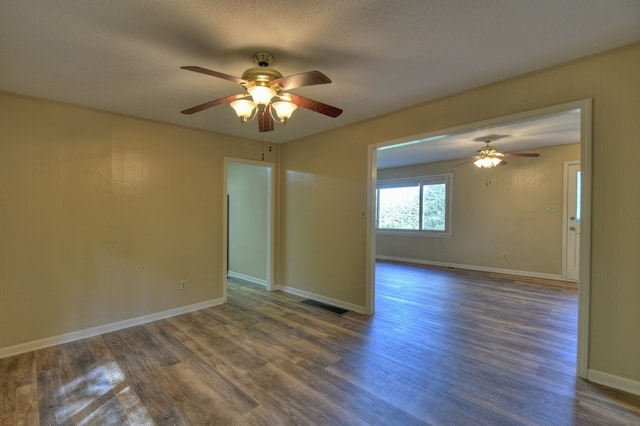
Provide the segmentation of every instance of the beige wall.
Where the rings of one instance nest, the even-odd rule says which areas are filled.
[[[564,161],[580,160],[580,144],[572,144],[555,147],[530,150],[542,154],[539,158],[509,158],[506,166],[489,169],[479,169],[471,163],[455,167],[461,160],[425,164],[414,166],[378,170],[378,179],[395,179],[445,173],[452,173],[452,238],[431,238],[420,236],[410,236],[378,234],[376,244],[376,254],[385,256],[486,268],[505,269],[537,274],[562,276],[563,199]],[[554,206],[558,209],[554,214],[545,212],[545,207]],[[502,252],[507,252],[508,258],[502,258]]]
[[[222,238],[223,156],[260,160],[263,151],[261,143],[23,97],[0,92],[0,348],[72,332],[222,297]],[[188,291],[177,290],[180,279],[188,280]],[[268,161],[276,161],[278,146],[274,151]]]
[[[267,229],[269,217],[268,212],[268,198],[269,192],[268,169],[264,166],[231,162],[227,169],[227,184],[229,199],[229,271],[253,278],[266,283],[267,277]]]
[[[640,155],[640,43],[631,46],[430,102],[396,113],[283,145],[281,165],[282,201],[280,284],[361,305],[366,304],[366,225],[361,213],[366,207],[368,145],[383,142],[585,98],[593,98],[593,140],[592,281],[589,368],[640,382],[640,341],[637,337],[640,320],[640,219],[640,192],[637,187],[640,175],[636,162]]]
[[[367,146],[350,143],[349,139],[318,136],[306,142],[284,144],[281,164],[286,164],[281,176],[280,247],[279,279],[278,284],[353,304],[364,305],[365,240],[366,218],[362,214],[366,209],[366,164]]]

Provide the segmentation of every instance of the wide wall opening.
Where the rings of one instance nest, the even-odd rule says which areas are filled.
[[[368,237],[369,281],[368,308],[371,313],[376,309],[375,259],[557,280],[578,281],[578,321],[577,370],[582,377],[586,375],[588,320],[591,172],[591,100],[584,100],[521,113],[404,139],[370,146],[369,219]],[[580,165],[578,192],[573,194],[573,201],[567,201],[571,191],[567,189],[565,168],[568,163]],[[484,168],[477,165],[496,152],[501,164]],[[576,226],[574,213],[568,209],[580,202],[580,225]],[[571,259],[578,274],[572,275]]]

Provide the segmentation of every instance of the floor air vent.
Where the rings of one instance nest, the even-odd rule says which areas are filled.
[[[321,302],[310,299],[304,299],[301,303],[309,305],[315,307],[340,315],[346,314],[349,310],[338,307]]]

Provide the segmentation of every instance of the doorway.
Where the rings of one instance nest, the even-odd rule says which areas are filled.
[[[455,135],[483,129],[492,129],[510,123],[518,122],[574,110],[579,113],[581,170],[580,181],[581,228],[578,260],[579,266],[580,285],[578,291],[577,375],[586,378],[588,361],[589,310],[590,276],[590,244],[591,166],[591,114],[592,116],[591,99],[581,100],[483,121],[406,138],[369,145],[367,208],[367,257],[368,261],[366,294],[367,312],[373,314],[375,310],[375,282],[376,236],[375,222],[376,216],[376,192],[378,157],[378,149],[393,146],[404,146],[420,142],[432,143],[449,135]]]
[[[227,278],[237,278],[264,286],[269,291],[273,289],[274,211],[274,164],[240,159],[224,158],[223,236],[223,300],[227,301]]]

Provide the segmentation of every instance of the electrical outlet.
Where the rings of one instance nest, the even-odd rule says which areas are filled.
[[[187,290],[187,280],[181,280],[179,284],[179,289],[182,291]]]
[[[504,259],[508,259],[508,252],[504,251],[502,251],[501,254],[501,258]]]

